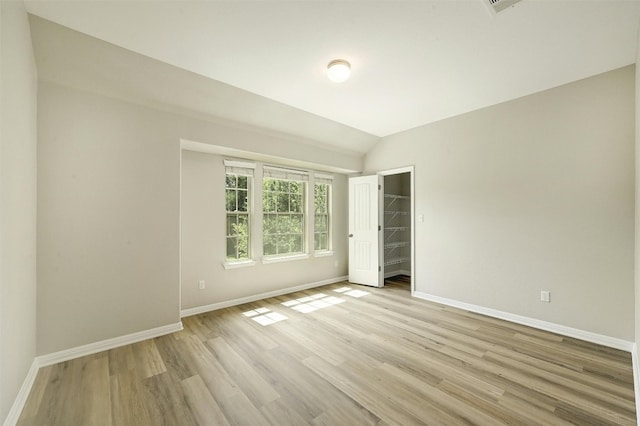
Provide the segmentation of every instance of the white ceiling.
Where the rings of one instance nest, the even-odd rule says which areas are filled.
[[[640,0],[525,0],[495,16],[490,13],[483,0],[384,1],[126,1],[63,1],[26,1],[28,11],[35,15],[152,58],[365,132],[380,137],[550,88],[634,63],[640,14]],[[335,57],[351,61],[353,71],[351,79],[341,84],[332,83],[325,78],[326,64]],[[351,149],[364,153],[378,138],[371,137]]]

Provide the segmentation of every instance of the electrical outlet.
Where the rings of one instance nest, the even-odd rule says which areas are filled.
[[[198,285],[198,287],[200,290],[205,289],[205,280],[199,280]]]
[[[540,296],[540,301],[549,303],[550,301],[550,291],[541,291]]]
[[[335,260],[334,265],[335,268],[338,268],[339,264],[339,261],[337,260]]]

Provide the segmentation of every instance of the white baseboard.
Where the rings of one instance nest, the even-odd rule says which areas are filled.
[[[415,291],[412,296],[422,299],[493,317],[543,330],[578,339],[633,353],[634,343],[629,341],[586,331],[549,322],[514,314],[480,306],[432,295],[426,293]]]
[[[205,305],[181,310],[181,316],[182,318],[220,309],[243,304],[291,293],[321,286],[347,280],[349,276],[343,276],[301,285],[259,294],[249,296]]]
[[[35,357],[30,368],[16,397],[12,406],[3,424],[5,426],[12,426],[16,425],[36,378],[39,369],[39,365]]]
[[[97,342],[36,357],[39,367],[42,367],[88,355],[153,338],[183,330],[182,322],[171,324],[118,337]]]
[[[157,337],[179,331],[183,329],[182,321],[178,323],[167,325],[110,339],[81,346],[41,356],[35,357],[19,392],[2,426],[13,426],[17,423],[38,373],[40,368],[84,356],[126,345]]]

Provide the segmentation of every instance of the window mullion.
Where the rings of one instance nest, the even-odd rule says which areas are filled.
[[[253,243],[252,253],[255,258],[262,258],[264,254],[264,228],[263,224],[265,213],[263,210],[263,167],[258,167],[255,171],[255,178],[253,183],[252,200],[251,206],[252,212],[252,218],[251,216],[253,235]]]

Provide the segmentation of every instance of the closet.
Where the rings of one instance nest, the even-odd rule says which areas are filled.
[[[413,166],[381,172],[374,175],[349,177],[349,282],[376,287],[383,287],[385,279],[396,277],[395,283],[411,284],[411,291],[413,291],[413,272],[414,268],[413,241]]]
[[[411,277],[411,192],[410,173],[398,173],[384,176],[383,213],[382,221],[383,225],[383,255],[382,264],[385,279],[391,277],[402,275]]]

